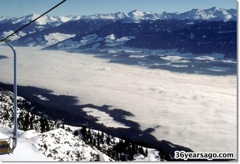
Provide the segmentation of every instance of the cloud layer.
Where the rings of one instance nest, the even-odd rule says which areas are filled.
[[[38,48],[27,48],[17,47],[18,57],[18,85],[33,86],[53,90],[54,94],[61,95],[68,94],[79,98],[79,103],[83,104],[108,105],[128,111],[134,114],[134,116],[128,116],[127,119],[138,122],[143,130],[156,127],[152,134],[159,139],[165,139],[177,144],[189,147],[195,151],[203,151],[232,152],[236,153],[237,145],[237,76],[215,76],[179,73],[173,73],[168,71],[147,69],[141,67],[124,65],[114,63],[110,63],[104,59],[100,59],[88,54],[70,53],[59,51],[43,51]],[[1,54],[9,57],[0,60],[0,81],[4,82],[13,83],[12,54],[8,47],[0,46]]]

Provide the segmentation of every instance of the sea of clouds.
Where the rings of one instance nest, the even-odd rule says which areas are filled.
[[[237,152],[237,75],[221,76],[215,76],[194,74],[176,73],[164,70],[148,69],[138,66],[131,66],[109,62],[105,59],[97,58],[90,54],[70,53],[62,51],[44,50],[34,47],[16,47],[17,51],[17,77],[18,85],[27,86],[33,86],[52,90],[55,95],[69,95],[78,97],[80,104],[110,105],[114,108],[119,108],[132,113],[135,116],[128,116],[126,119],[138,122],[141,126],[142,131],[148,128],[155,128],[153,135],[160,140],[164,139],[174,143],[188,147],[195,151],[206,152]],[[8,57],[0,59],[0,82],[13,83],[13,58],[11,50],[5,46],[0,46],[0,55]],[[111,125],[125,127],[120,123],[113,123],[114,120],[108,121],[110,116],[100,112],[101,120],[98,122],[103,123],[107,126]],[[99,112],[94,114],[94,109],[86,109],[84,110],[95,117]]]

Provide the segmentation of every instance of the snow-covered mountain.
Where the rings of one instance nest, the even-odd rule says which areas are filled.
[[[29,26],[10,38],[15,41],[14,45],[29,46],[41,46],[49,48],[69,50],[102,51],[108,51],[114,49],[125,49],[125,47],[143,49],[177,50],[178,52],[198,54],[202,54],[221,53],[226,55],[226,57],[236,58],[237,12],[235,9],[225,9],[213,7],[213,8],[203,10],[195,9],[181,13],[176,12],[174,13],[165,12],[161,13],[147,12],[136,10],[127,13],[121,12],[106,14],[97,14],[85,16],[44,16]],[[23,25],[39,16],[34,14],[18,18],[0,17],[0,35],[2,38],[10,34]],[[109,36],[115,36],[111,40]]]
[[[226,10],[227,9],[213,7],[213,8],[208,9],[204,10],[194,9],[190,11],[178,14],[176,14],[175,18],[178,19],[182,20],[186,19],[195,20],[203,20],[220,21],[224,21],[235,20],[236,22],[237,16],[236,10],[235,12],[231,12],[233,11],[232,9]]]
[[[22,30],[11,38],[11,40],[16,40],[23,36],[34,33],[38,32],[54,27],[58,26],[69,21],[76,20],[77,20],[81,17],[77,16],[51,16],[45,15],[37,20],[31,24],[26,28]],[[17,29],[28,23],[33,20],[39,17],[41,15],[36,14],[33,14],[29,15],[17,18],[18,17],[0,17],[0,22],[1,26],[0,29],[1,33],[1,37],[3,38],[10,34]]]
[[[131,21],[138,20],[147,20],[178,19],[183,20],[187,19],[194,20],[200,20],[221,21],[226,21],[235,20],[236,22],[237,17],[237,13],[236,9],[226,9],[213,7],[208,9],[203,10],[197,9],[192,9],[191,11],[181,12],[183,13],[175,12],[167,12],[157,13],[149,11],[141,11],[136,9],[127,13],[125,12],[121,12],[106,14],[95,14],[91,15],[73,16],[48,16],[46,15],[36,21],[36,24],[40,25],[53,24],[57,25],[61,23],[64,23],[71,20],[88,19],[102,19],[123,20],[133,20]],[[19,18],[15,17],[7,17],[1,16],[0,18],[0,22],[5,21],[12,21],[13,24],[22,23],[27,23],[41,15],[37,14],[32,14],[30,15],[24,16]]]
[[[128,20],[133,22],[146,20],[171,19],[184,20],[188,19],[193,20],[200,20],[223,21],[236,20],[237,18],[237,14],[236,10],[232,9],[227,10],[227,9],[212,7],[213,8],[203,10],[195,9],[185,12],[181,13],[177,12],[171,13],[167,12],[159,13],[149,12],[151,11],[144,12],[136,9],[127,13],[123,12],[114,13],[110,14],[96,14],[88,16],[83,16],[82,19],[108,19],[121,20],[125,21]]]
[[[81,18],[78,16],[52,16],[44,15],[35,22],[36,25],[46,25],[48,24],[52,26],[56,26],[62,23],[69,22],[67,21],[73,20],[77,20]],[[25,16],[21,17],[17,18],[19,17],[0,17],[0,22],[5,21],[5,22],[10,21],[11,21],[12,24],[17,24],[19,23],[24,24],[28,23],[33,20],[40,16],[39,14],[32,14]]]

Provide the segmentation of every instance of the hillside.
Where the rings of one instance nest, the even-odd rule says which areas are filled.
[[[127,161],[159,161],[161,160],[159,151],[152,148],[148,148],[128,142],[125,140],[117,138],[97,130],[90,129],[85,127],[76,127],[65,125],[61,122],[46,119],[46,117],[35,115],[28,111],[24,107],[29,109],[34,108],[30,102],[21,97],[18,97],[18,113],[19,135],[17,147],[12,154],[2,155],[0,157],[0,161]],[[12,107],[13,103],[12,101],[13,95],[11,92],[1,88],[0,91],[0,105],[1,121],[0,119],[1,138],[6,138],[11,137],[12,129],[13,125],[12,120]]]
[[[235,9],[221,9],[214,7],[212,8],[203,10],[195,9],[182,13],[177,12],[173,13],[164,12],[162,13],[144,12],[137,10],[131,11],[127,13],[96,14],[87,16],[44,16],[36,22],[18,33],[18,35],[14,35],[10,40],[15,40],[15,45],[28,46],[42,46],[49,49],[60,49],[72,51],[84,51],[107,52],[114,50],[123,51],[127,48],[132,49],[142,49],[172,51],[176,51],[182,53],[205,54],[219,53],[224,54],[226,58],[236,58],[236,43],[237,25],[236,23],[237,13]],[[9,34],[30,20],[34,19],[38,15],[34,14],[19,18],[0,17],[0,35],[3,37]]]

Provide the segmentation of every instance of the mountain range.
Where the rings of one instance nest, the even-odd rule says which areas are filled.
[[[181,13],[176,12],[172,13],[166,12],[161,13],[147,12],[136,10],[126,13],[120,12],[109,14],[96,14],[88,16],[44,16],[29,26],[10,38],[15,45],[26,46],[42,46],[46,48],[56,49],[90,51],[107,51],[114,49],[136,48],[139,49],[152,49],[173,50],[185,53],[202,54],[221,53],[230,58],[236,58],[237,26],[237,13],[236,9],[225,9],[213,7],[213,8],[203,10],[195,9]],[[0,34],[2,38],[8,35],[20,27],[37,17],[37,13],[19,18],[15,17],[0,17]]]
[[[110,14],[97,14],[89,16],[84,16],[81,18],[88,19],[107,19],[122,20],[132,22],[136,22],[144,20],[158,20],[171,19],[184,20],[188,19],[193,20],[200,20],[223,21],[236,20],[237,16],[236,10],[232,9],[227,10],[225,9],[213,7],[205,10],[193,9],[190,11],[185,12],[181,13],[177,12],[171,13],[167,12],[159,13],[149,12],[151,11],[143,12],[136,9],[128,13],[121,12]]]

